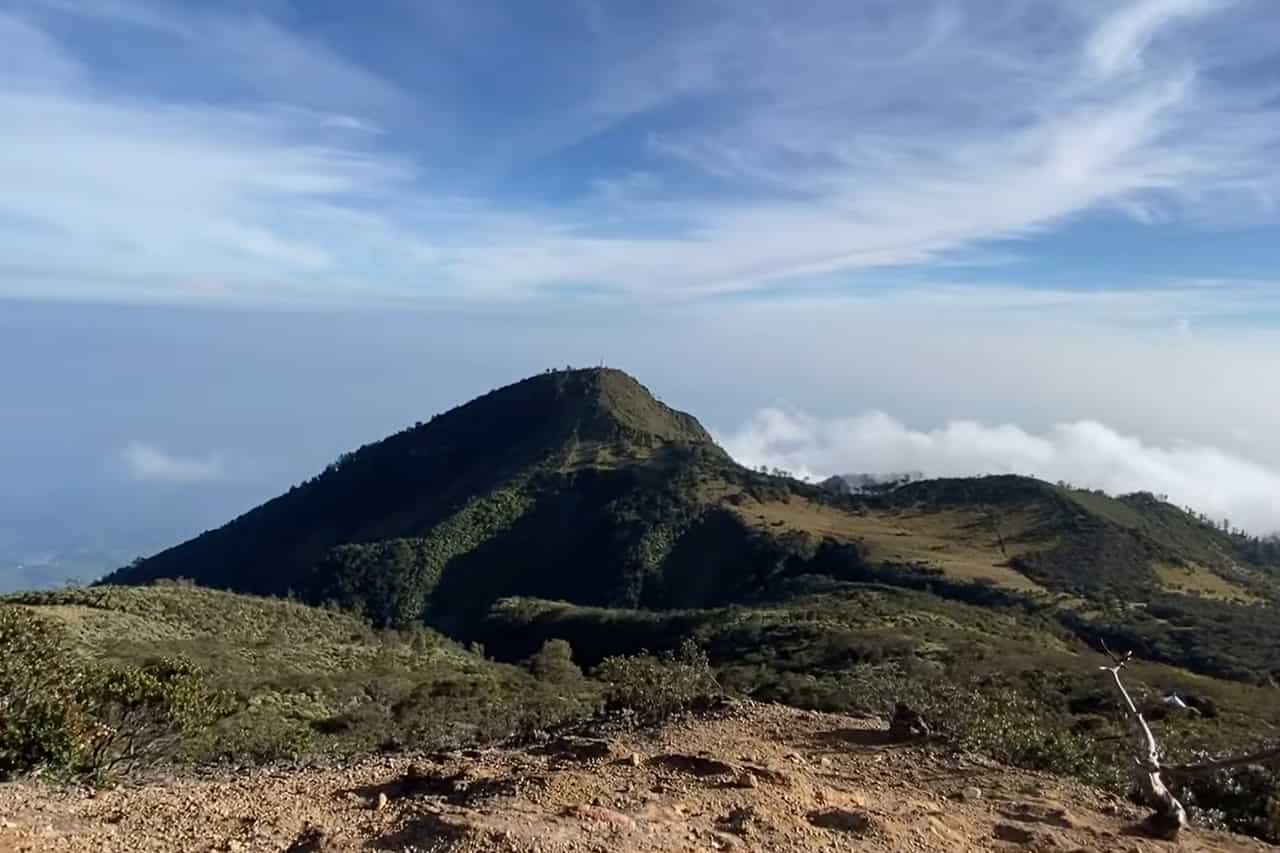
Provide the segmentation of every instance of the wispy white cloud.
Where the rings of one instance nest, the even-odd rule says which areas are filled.
[[[369,114],[412,107],[412,100],[395,86],[346,58],[320,40],[306,38],[261,13],[248,10],[238,15],[215,4],[171,5],[140,0],[94,0],[85,3],[72,0],[31,0],[31,8],[51,12],[53,22],[81,19],[90,23],[100,39],[127,38],[140,63],[154,60],[154,65],[143,69],[157,83],[174,83],[173,76],[188,83],[186,97],[195,102],[208,94],[200,90],[212,83],[219,89],[235,91],[240,97],[306,108],[356,108]],[[218,63],[211,79],[202,68],[210,63]],[[183,66],[165,70],[164,63],[179,60]],[[102,25],[124,28],[113,32]]]
[[[999,473],[1023,474],[1119,494],[1142,490],[1167,495],[1176,505],[1189,507],[1261,534],[1280,530],[1280,470],[1240,457],[1216,447],[1186,443],[1158,446],[1095,421],[1064,422],[1038,434],[1010,424],[994,425],[959,419],[933,429],[915,429],[879,411],[843,418],[817,418],[796,410],[772,408],[761,411],[748,423],[719,439],[729,452],[744,465],[779,467],[807,476],[920,471],[929,476],[966,476]]]
[[[187,485],[214,482],[225,478],[227,472],[221,459],[216,456],[201,458],[177,456],[151,444],[133,441],[121,453],[129,478],[141,482],[174,485]]]
[[[1176,23],[1219,11],[1230,4],[1231,0],[1141,0],[1118,10],[1097,27],[1086,42],[1086,50],[1097,71],[1102,74],[1136,70],[1142,67],[1142,54],[1160,29]]]
[[[133,0],[88,5],[41,0],[30,14],[0,12],[0,111],[15,118],[0,147],[0,254],[18,261],[25,274],[0,273],[0,291],[30,296],[98,295],[163,299],[512,300],[544,295],[548,284],[587,283],[638,299],[702,296],[881,267],[949,262],[991,242],[1033,235],[1091,211],[1119,211],[1151,227],[1192,218],[1273,213],[1280,183],[1280,108],[1269,92],[1241,75],[1208,74],[1280,47],[1280,35],[1250,25],[1258,6],[1211,0],[1148,0],[1119,4],[1002,0],[975,16],[966,6],[816,4],[802,14],[769,0],[735,4],[735,15],[683,16],[659,37],[634,31],[604,5],[587,4],[589,37],[564,81],[576,97],[505,105],[503,158],[468,160],[467,147],[493,147],[464,85],[451,101],[436,76],[389,82],[318,38],[306,38],[262,14],[186,10]],[[97,36],[125,40],[147,33],[135,78],[158,74],[184,57],[180,85],[125,87],[48,22],[85,18],[110,23]],[[537,201],[503,190],[509,174],[546,165],[575,145],[575,168],[557,179],[564,196]],[[589,153],[600,132],[623,132],[637,145]],[[466,25],[471,6],[454,9],[451,26],[471,39],[486,29]],[[475,166],[498,171],[460,180]],[[383,25],[413,26],[412,15]]]

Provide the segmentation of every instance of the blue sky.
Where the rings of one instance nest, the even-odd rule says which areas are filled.
[[[1219,277],[1251,277],[1274,267],[1280,98],[1279,28],[1261,0],[886,2],[628,4],[620,2],[380,2],[355,10],[348,2],[168,3],[143,0],[30,0],[0,4],[0,88],[11,124],[4,141],[0,290],[21,298],[424,304],[527,301],[587,290],[633,300],[684,300],[892,268],[958,264],[1006,281],[1097,287],[1091,246],[1137,243],[1112,286],[1157,286],[1207,266]],[[1218,246],[1218,237],[1248,229],[1243,246]]]
[[[1280,528],[1280,402],[1269,392],[1280,356],[1280,22],[1267,0],[1063,0],[624,3],[620,2],[160,2],[156,0],[0,0],[0,317],[1,339],[0,542],[28,538],[31,491],[42,478],[50,515],[73,502],[98,519],[109,503],[155,519],[153,539],[184,535],[299,479],[344,449],[550,364],[609,362],[631,367],[656,390],[702,415],[740,456],[816,472],[914,465],[946,473],[1013,468],[1120,488],[1150,486],[1260,529]],[[956,446],[954,424],[987,430]]]

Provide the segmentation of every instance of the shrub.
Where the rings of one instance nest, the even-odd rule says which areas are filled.
[[[161,660],[141,666],[117,668],[89,668],[75,657],[62,633],[24,607],[0,606],[0,778],[44,771],[83,773],[97,776],[123,766],[133,767],[169,756],[182,733],[230,711],[227,699],[208,688],[202,671],[178,659]]]
[[[659,657],[645,654],[607,657],[595,671],[595,677],[607,685],[605,694],[606,708],[633,711],[643,722],[659,722],[678,712],[705,704],[723,693],[713,673],[706,653],[691,640],[686,639],[677,653],[665,653]]]
[[[521,738],[591,716],[599,709],[598,688],[580,677],[576,682],[540,681],[513,667],[488,673],[455,673],[423,682],[390,706],[386,732],[389,738],[401,744],[442,748],[499,742],[511,738]]]
[[[538,652],[529,659],[528,664],[530,672],[540,679],[555,683],[576,681],[582,679],[582,671],[573,661],[572,649],[569,643],[562,639],[554,638],[546,641]]]
[[[1174,792],[1187,807],[1195,824],[1245,833],[1275,843],[1280,841],[1280,776],[1273,770],[1261,765],[1243,765],[1189,778],[1175,779]]]
[[[23,607],[0,606],[0,778],[7,778],[18,773],[68,766],[76,760],[79,746],[86,731],[86,723],[76,701],[82,690],[83,673],[68,665],[62,634]]]
[[[208,689],[204,674],[199,668],[181,659],[169,658],[140,666],[108,670],[85,677],[82,702],[92,723],[84,743],[83,766],[96,774],[137,767],[171,754],[185,732],[210,723],[231,711],[229,699]]]

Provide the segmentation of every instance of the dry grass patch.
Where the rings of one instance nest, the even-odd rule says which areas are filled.
[[[1158,580],[1169,591],[1189,595],[1197,595],[1214,599],[1245,604],[1261,604],[1265,601],[1243,587],[1215,573],[1207,567],[1199,564],[1191,564],[1179,566],[1161,562],[1153,567]]]
[[[985,580],[1007,588],[1027,592],[1044,592],[1044,588],[1007,565],[1009,559],[1048,543],[1029,543],[1019,539],[1032,527],[1032,520],[1026,513],[1002,513],[998,515],[972,510],[849,512],[796,497],[783,501],[745,503],[735,508],[750,524],[775,530],[795,530],[848,542],[860,542],[867,548],[869,558],[876,561],[925,564],[939,569],[949,576],[961,580]]]

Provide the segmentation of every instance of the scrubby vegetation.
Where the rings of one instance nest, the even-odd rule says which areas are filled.
[[[819,710],[888,715],[896,702],[908,702],[948,741],[1019,766],[1069,775],[1128,794],[1132,783],[1132,733],[1109,686],[1096,669],[1104,660],[1048,612],[1013,599],[972,605],[890,586],[833,582],[820,576],[794,581],[773,601],[719,608],[663,612],[585,608],[561,602],[505,600],[490,615],[484,641],[491,652],[521,654],[552,636],[566,638],[585,653],[579,663],[651,649],[671,656],[688,641],[706,650],[717,684],[729,693]],[[1280,693],[1273,687],[1194,676],[1180,669],[1151,663],[1135,666],[1130,676],[1175,764],[1280,739]],[[1218,779],[1186,779],[1182,795],[1200,821],[1280,839],[1280,825],[1268,823],[1280,785],[1271,770],[1252,768],[1222,774]],[[1161,698],[1175,691],[1197,711],[1170,713]]]
[[[633,713],[643,722],[659,722],[679,712],[704,705],[724,694],[711,669],[708,655],[693,642],[687,638],[677,651],[654,656],[642,652],[632,655],[611,656],[604,659],[595,672],[595,676],[606,685],[605,697],[608,707]]]
[[[0,608],[0,777],[37,772],[85,774],[97,777],[172,757],[182,737],[230,712],[229,698],[210,687],[201,669],[180,658],[155,658],[136,665],[103,667],[90,660],[77,659],[62,632],[27,608],[3,604]]]
[[[319,476],[221,528],[121,571],[112,580],[132,583],[187,574],[208,586],[334,603],[365,615],[378,627],[412,628],[425,622],[459,639],[473,639],[493,604],[501,597],[530,596],[596,606],[659,609],[718,606],[767,598],[796,576],[813,575],[923,589],[955,600],[1042,608],[1083,639],[1109,638],[1148,657],[1214,675],[1259,682],[1279,677],[1280,623],[1269,610],[1280,601],[1280,572],[1266,564],[1267,548],[1143,492],[1119,498],[1017,476],[907,481],[874,493],[854,494],[742,468],[728,459],[692,417],[666,408],[629,376],[610,370],[552,371],[512,385],[344,457]]]
[[[283,600],[246,597],[179,584],[75,589],[13,597],[3,612],[21,614],[29,655],[5,655],[6,662],[48,655],[53,637],[70,672],[135,672],[139,697],[155,696],[157,684],[170,684],[163,727],[146,757],[179,762],[266,761],[390,748],[442,748],[524,737],[605,712],[650,724],[728,693],[821,710],[886,714],[896,701],[909,702],[947,741],[1017,765],[1071,775],[1121,791],[1127,790],[1131,761],[1128,732],[1092,654],[1054,619],[1020,605],[967,605],[924,592],[813,577],[793,581],[771,602],[668,612],[592,608],[526,599],[505,601],[494,609],[473,652],[427,629],[380,630],[348,613]],[[1196,716],[1165,715],[1157,724],[1174,761],[1219,754],[1280,732],[1275,689],[1191,676],[1177,669],[1150,664],[1134,668],[1135,689],[1151,703],[1172,689],[1204,711]],[[1193,781],[1182,795],[1200,819],[1274,838],[1268,815],[1278,788],[1269,771],[1249,768]],[[17,723],[13,731],[56,733],[41,738],[43,752],[9,760],[9,772],[41,766],[86,771],[97,764],[88,741],[77,747],[57,733],[78,731],[55,715],[53,729]],[[222,708],[209,725],[182,718],[188,696],[221,696]],[[186,668],[144,670],[160,654],[182,656]],[[36,705],[28,721],[60,704]],[[6,756],[19,752],[10,736]],[[107,706],[85,704],[95,714]]]
[[[207,725],[187,728],[165,756],[183,762],[280,760],[308,754],[349,754],[388,746],[421,744],[445,747],[495,740],[589,715],[600,705],[600,686],[584,679],[533,673],[530,666],[492,662],[427,629],[379,631],[352,614],[307,606],[293,601],[237,595],[179,584],[143,588],[101,587],[11,596],[6,611],[23,613],[26,624],[60,635],[76,673],[104,664],[113,672],[162,677],[176,699],[184,697],[186,669],[163,670],[149,662],[176,655],[198,670],[209,690],[225,698],[230,711]],[[147,697],[151,682],[105,683],[109,695],[127,687]],[[117,715],[120,710],[104,705],[101,710]]]
[[[823,710],[885,712],[896,701],[912,701],[952,741],[1019,765],[1066,773],[1116,788],[1127,785],[1128,736],[1090,652],[1101,639],[1155,663],[1133,669],[1137,689],[1151,700],[1176,687],[1202,712],[1165,718],[1161,738],[1177,755],[1216,754],[1279,732],[1280,573],[1271,547],[1143,493],[1118,497],[1015,476],[909,481],[857,493],[736,466],[692,417],[665,407],[627,375],[608,370],[556,370],[505,388],[341,458],[322,474],[221,528],[119,571],[106,586],[13,599],[61,623],[80,654],[121,667],[145,667],[161,652],[181,655],[235,701],[235,711],[182,743],[183,760],[258,759],[409,744],[461,744],[534,732],[611,708],[654,721],[723,691]],[[1273,838],[1276,780],[1270,771],[1247,769],[1187,783],[1186,800],[1207,818]],[[202,585],[278,597],[252,598],[178,586],[120,587],[189,575]]]

